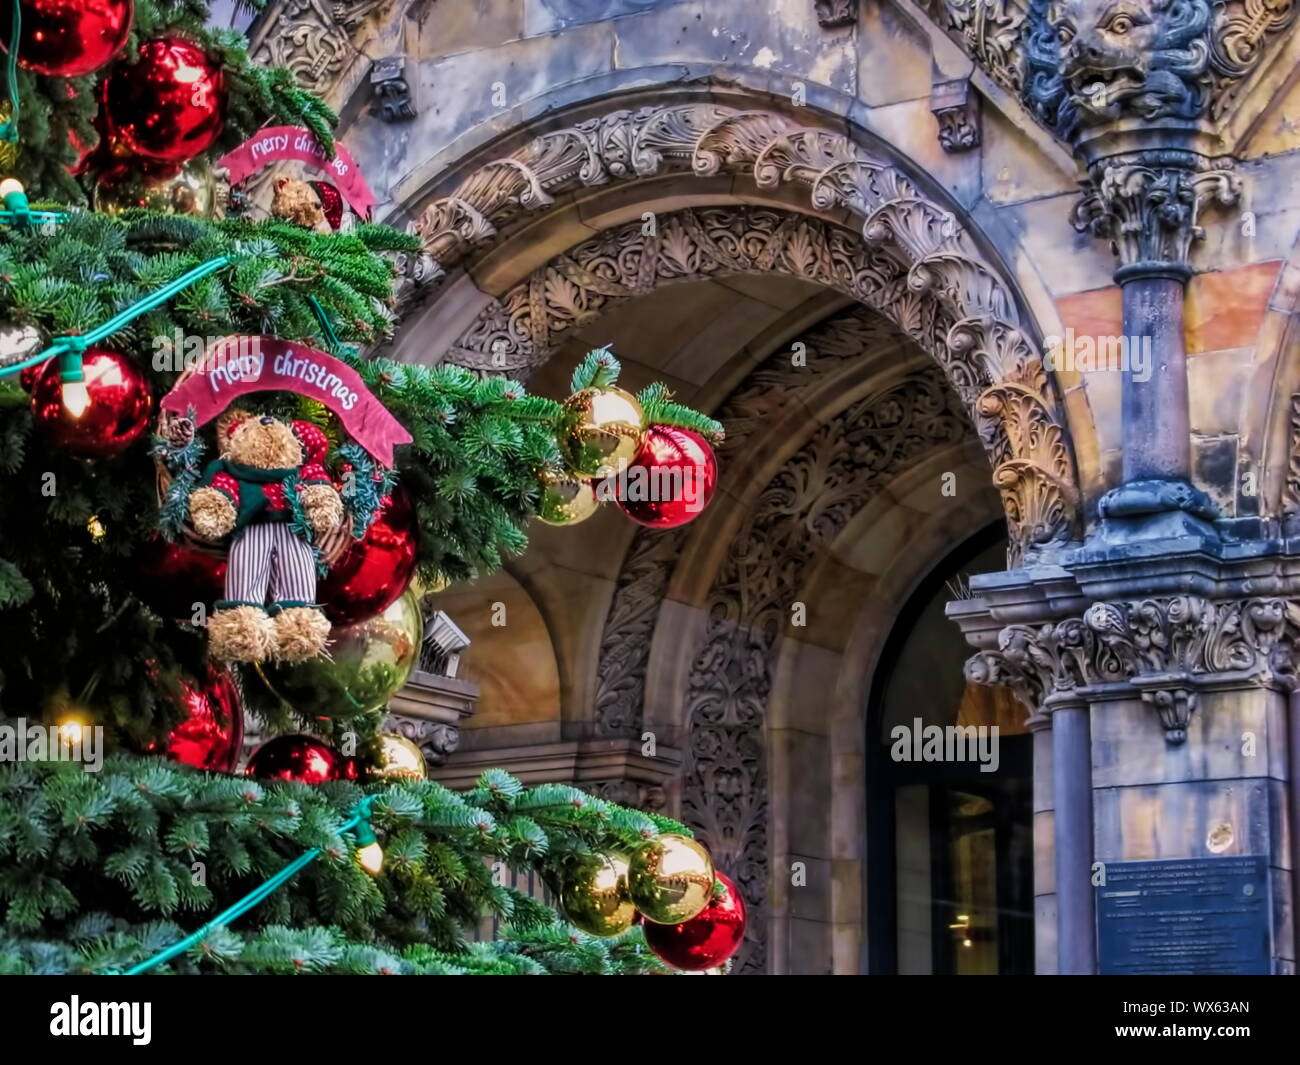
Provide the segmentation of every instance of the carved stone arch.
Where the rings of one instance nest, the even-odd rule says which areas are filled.
[[[1063,406],[1022,317],[1016,289],[960,219],[882,152],[877,156],[836,130],[802,124],[783,113],[697,101],[614,110],[544,133],[509,156],[478,168],[447,194],[427,205],[412,225],[425,242],[424,276],[438,276],[487,247],[520,218],[586,189],[684,171],[705,182],[729,174],[759,190],[798,190],[809,213],[797,216],[734,208],[729,221],[705,208],[682,213],[652,236],[631,225],[573,247],[486,305],[448,350],[431,354],[486,372],[520,372],[550,351],[550,338],[580,316],[668,281],[708,275],[708,271],[779,271],[809,277],[853,296],[891,318],[941,363],[987,449],[1012,526],[1015,559],[1077,539],[1080,523],[1078,481]],[[856,232],[811,215],[834,212],[854,221]],[[726,225],[745,227],[732,238],[718,239]],[[695,256],[708,264],[703,274],[691,268]]]
[[[652,232],[639,222],[608,230],[560,254],[491,303],[447,352],[447,361],[479,371],[523,376],[547,358],[565,332],[592,320],[616,304],[645,294],[660,286],[744,273],[780,273],[831,288],[877,309],[940,362],[986,447],[1012,530],[1013,563],[1026,552],[1070,539],[1078,497],[1065,429],[1052,405],[1045,373],[1027,339],[1004,319],[1012,311],[1007,294],[993,274],[982,271],[956,280],[966,261],[936,256],[907,268],[890,249],[896,240],[920,248],[931,226],[952,224],[925,211],[908,221],[918,202],[912,199],[891,204],[898,217],[871,242],[820,218],[752,206],[687,209],[657,220]],[[1002,314],[953,320],[948,302],[933,293],[970,284],[979,289],[983,305]],[[715,166],[718,140],[702,140],[699,157]],[[884,225],[878,212],[867,224],[869,233]],[[771,155],[760,158],[757,167],[776,165]]]

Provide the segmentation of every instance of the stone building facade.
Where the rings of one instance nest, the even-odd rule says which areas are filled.
[[[479,686],[473,713],[447,709],[438,778],[457,785],[498,764],[529,780],[570,779],[616,800],[668,811],[693,825],[754,910],[738,972],[1096,972],[1105,872],[1130,862],[1249,858],[1263,877],[1258,924],[1267,971],[1294,972],[1300,697],[1293,696],[1300,608],[1300,361],[1294,316],[1300,295],[1300,36],[1295,5],[1271,0],[364,0],[281,0],[251,27],[255,53],[288,65],[339,109],[342,135],[381,200],[375,218],[421,234],[424,254],[404,264],[396,358],[507,374],[555,397],[583,351],[612,341],[632,388],[658,378],[727,425],[718,498],[691,526],[654,534],[606,512],[573,529],[537,528],[529,552],[496,576],[437,596],[469,641],[460,673]],[[905,724],[1001,724],[1004,755],[996,772],[899,761],[889,737]]]

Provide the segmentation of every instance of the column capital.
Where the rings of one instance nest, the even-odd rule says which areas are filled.
[[[966,661],[965,676],[970,683],[1009,687],[1032,713],[1049,715],[1054,706],[1114,697],[1125,685],[1158,715],[1170,744],[1183,743],[1200,688],[1232,681],[1289,690],[1296,682],[1294,655],[1300,644],[1300,599],[1247,597],[1213,600],[1195,594],[1092,603],[1082,614],[1039,624],[1012,624],[999,630],[996,649],[984,649]]]
[[[1190,254],[1193,243],[1205,237],[1198,220],[1206,206],[1233,206],[1240,200],[1241,180],[1234,170],[1235,160],[1229,157],[1211,158],[1186,150],[1154,147],[1106,157],[1090,165],[1082,199],[1075,206],[1072,219],[1075,229],[1108,241],[1119,263],[1114,278],[1120,283],[1140,277],[1170,277],[1185,282],[1191,277]]]

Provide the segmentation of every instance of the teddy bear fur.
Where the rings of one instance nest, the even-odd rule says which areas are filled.
[[[306,181],[289,178],[280,178],[276,182],[271,212],[274,217],[291,222],[306,229],[322,233],[332,232],[316,190]]]
[[[314,606],[289,606],[270,613],[254,605],[224,607],[214,612],[208,622],[209,651],[214,658],[225,661],[253,662],[270,659],[292,663],[319,656],[326,646],[331,626],[322,612]],[[292,426],[278,419],[246,417],[227,434],[224,456],[241,465],[264,470],[296,470],[304,463],[304,450]],[[217,488],[204,486],[194,489],[189,498],[190,523],[198,537],[216,543],[235,529],[239,513],[229,497]],[[337,490],[328,483],[298,485],[298,497],[307,520],[318,538],[330,533],[345,520],[344,508]]]

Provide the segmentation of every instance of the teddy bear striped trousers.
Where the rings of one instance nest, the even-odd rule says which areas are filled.
[[[233,604],[298,606],[315,605],[316,573],[315,558],[311,548],[286,522],[265,522],[248,526],[238,533],[231,546],[225,585],[226,600]]]

